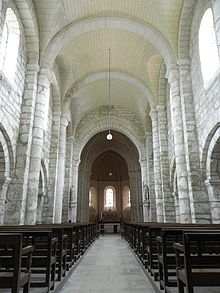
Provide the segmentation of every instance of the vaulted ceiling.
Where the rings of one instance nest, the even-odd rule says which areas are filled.
[[[169,59],[167,51],[176,56],[178,48],[178,42],[179,22],[183,4],[183,0],[48,0],[33,0],[39,24],[41,60],[45,58],[47,62],[51,62],[50,66],[56,66],[60,81],[62,100],[65,101],[66,97],[71,97],[71,108],[74,115],[78,113],[79,120],[84,114],[93,109],[108,104],[108,69],[109,65],[108,52],[111,48],[111,104],[133,111],[144,123],[146,115],[153,103],[157,102],[159,75],[161,64]],[[52,51],[53,57],[49,56]]]

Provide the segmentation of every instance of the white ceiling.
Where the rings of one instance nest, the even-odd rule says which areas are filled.
[[[150,41],[145,39],[133,30],[118,28],[108,25],[104,28],[92,28],[77,35],[64,44],[56,56],[56,64],[60,76],[62,99],[65,100],[65,96],[72,88],[72,112],[76,124],[84,114],[95,108],[108,104],[108,49],[111,48],[111,70],[112,74],[111,85],[111,103],[134,112],[144,123],[146,114],[153,96],[157,101],[159,72],[163,59],[160,53],[160,48],[156,48]],[[53,38],[68,26],[84,21],[100,17],[115,17],[132,21],[150,27],[164,38],[176,55],[177,50],[179,23],[183,0],[46,0],[33,0],[36,10],[39,25],[41,57]],[[83,82],[89,77],[89,82]]]

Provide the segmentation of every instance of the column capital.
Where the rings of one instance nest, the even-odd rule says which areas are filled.
[[[37,71],[35,72],[39,73],[40,69],[39,65],[36,63],[30,63],[26,64],[26,67],[27,71]]]
[[[166,106],[164,105],[158,105],[157,104],[156,109],[158,112],[160,111],[162,111],[166,110]]]
[[[191,60],[189,59],[179,59],[177,62],[178,66],[179,64],[180,69],[182,69],[189,70],[191,67]]]
[[[68,125],[69,121],[67,116],[63,114],[62,113],[60,121],[60,125],[62,125],[66,127]]]
[[[52,73],[51,69],[45,67],[44,69],[44,67],[40,69],[39,76],[39,80],[40,82],[44,81],[44,83],[47,82],[45,83],[50,84],[52,81],[53,80]]]
[[[178,64],[170,64],[167,68],[166,74],[165,76],[168,80],[169,83],[171,83],[176,80],[179,79],[179,68]]]
[[[152,120],[156,118],[157,116],[157,109],[155,108],[151,108],[150,113],[149,111],[149,116],[150,116]]]
[[[140,159],[139,162],[141,166],[142,167],[146,167],[147,164],[147,160],[145,159]]]
[[[145,138],[152,137],[152,132],[145,132]]]

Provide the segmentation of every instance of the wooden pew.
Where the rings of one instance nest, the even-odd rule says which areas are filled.
[[[43,228],[48,229],[52,229],[53,237],[56,237],[58,240],[57,251],[56,255],[57,259],[56,265],[57,269],[57,280],[60,281],[61,281],[62,277],[64,277],[66,273],[67,269],[67,240],[68,236],[66,233],[65,235],[64,226],[60,224],[39,224],[37,225],[30,226],[33,228],[31,229],[41,229]]]
[[[41,287],[41,292],[44,292],[42,288],[46,286],[46,293],[55,288],[55,280],[60,281],[65,276],[66,272],[85,251],[90,244],[97,238],[97,223],[64,223],[60,224],[45,224],[33,225],[11,226],[1,226],[0,231],[6,231],[14,232],[18,231],[21,232],[26,243],[36,244],[36,249],[33,256],[33,263],[32,265],[33,277],[43,273],[46,274],[46,280],[36,280],[32,278],[31,283],[31,287]],[[50,241],[45,239],[41,233],[50,233],[51,236],[53,248],[55,244],[56,250],[53,249],[53,254],[50,258],[47,254],[47,261],[41,261],[47,252],[50,245]],[[57,270],[57,278],[55,278],[56,274]]]
[[[164,289],[166,292],[170,292],[169,287],[177,287],[176,271],[176,267],[175,252],[173,246],[175,242],[183,243],[183,234],[184,230],[200,231],[206,229],[216,230],[220,230],[220,225],[214,224],[210,225],[188,224],[184,224],[166,228],[164,227],[161,229],[160,236],[157,237],[158,243],[158,255],[159,275],[160,289]]]
[[[177,276],[177,280],[179,293],[184,293],[184,287],[186,287],[188,293],[194,293],[194,288],[198,286],[198,287],[207,286],[207,287],[214,286],[220,286],[220,232],[214,231],[201,230],[196,232],[190,231],[185,231],[183,235],[183,244],[177,243],[174,244],[175,253],[176,253]],[[182,253],[184,256],[184,262],[182,265],[181,257]],[[198,248],[195,251],[195,242]]]
[[[23,238],[22,234],[14,233],[0,233],[0,288],[11,288],[11,293],[18,293],[20,288],[23,288],[23,293],[28,293],[30,287],[31,269],[30,271],[31,265],[31,259],[33,250],[33,246],[22,247],[22,238]],[[21,270],[22,257],[26,256],[25,263],[25,269]]]
[[[30,287],[37,287],[41,288],[41,292],[50,292],[50,290],[54,289],[55,284],[56,252],[57,248],[58,238],[53,236],[52,229],[44,228],[39,229],[34,226],[0,226],[0,232],[10,232],[16,233],[18,232],[22,234],[23,240],[23,245],[34,245],[35,249],[32,258],[31,272],[32,272],[31,282]]]

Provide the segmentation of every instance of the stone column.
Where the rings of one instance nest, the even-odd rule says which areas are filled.
[[[30,156],[32,140],[33,129],[33,125],[35,112],[38,74],[39,70],[39,66],[35,64],[27,64],[26,69],[26,75],[25,84],[26,84],[23,95],[21,112],[20,125],[17,143],[16,152],[16,161],[14,175],[12,180],[8,187],[7,196],[7,201],[5,209],[4,223],[10,225],[15,225],[24,224],[24,220],[26,204],[27,188],[28,177],[30,164]]]
[[[142,196],[142,191],[141,178],[141,174],[139,170],[130,170],[128,171],[129,177],[130,186],[131,206],[131,221],[134,222],[142,222],[143,220],[143,215]]]
[[[184,141],[183,124],[181,104],[180,93],[179,76],[179,72],[178,68],[174,66],[168,73],[168,80],[170,84],[170,95],[171,115],[171,119],[173,131],[174,141],[174,145],[176,164],[177,178],[177,182],[179,197],[180,219],[181,223],[191,223],[192,221],[190,205],[190,199],[188,185],[188,174],[186,165],[185,148]]]
[[[48,116],[48,111],[46,114],[46,105],[47,101],[50,97],[50,71],[47,69],[41,69],[41,72],[39,76],[38,83],[38,91],[37,95],[35,113],[33,131],[33,135],[31,151],[30,167],[28,176],[27,199],[26,203],[25,224],[35,224],[36,222],[37,211],[38,193],[39,177],[41,164],[42,154],[42,149],[44,141],[44,131],[45,133],[44,124],[44,117]]]
[[[62,217],[62,207],[63,199],[64,183],[66,155],[66,130],[68,123],[68,117],[64,114],[62,114],[60,122],[60,127],[59,146],[59,150],[58,169],[58,173],[56,191],[55,201],[54,222],[57,223],[61,223]]]
[[[182,109],[183,125],[184,139],[186,159],[186,163],[188,174],[188,183],[191,205],[191,209],[192,221],[198,223],[210,223],[210,210],[208,194],[204,184],[204,180],[202,176],[202,173],[200,165],[199,148],[198,143],[196,123],[194,105],[192,89],[191,84],[191,66],[189,60],[179,60],[180,91],[181,103]]]
[[[71,190],[72,180],[72,167],[73,159],[72,161],[73,151],[73,137],[71,137],[73,136],[67,137],[66,151],[66,155],[65,174],[64,188],[63,195],[63,204],[62,221],[64,222],[68,222],[68,220],[72,220],[72,218],[70,214],[70,209],[72,213],[73,201],[74,203],[75,199],[73,199],[73,195]]]
[[[156,211],[155,193],[154,178],[154,173],[153,154],[153,148],[152,133],[150,132],[146,132],[148,133],[145,133],[146,144],[146,148],[147,166],[147,180],[148,184],[150,201],[149,214],[149,220],[154,222],[155,221],[157,220]]]
[[[10,177],[6,177],[6,178],[0,180],[0,187],[1,185],[0,192],[0,225],[3,225],[4,223],[5,204],[6,204],[9,199],[8,199],[6,195],[7,195],[7,193],[8,187],[12,179]]]
[[[162,186],[161,175],[160,156],[159,142],[158,123],[158,114],[156,110],[152,109],[150,113],[151,118],[152,122],[153,145],[154,163],[154,182],[155,188],[156,206],[157,222],[164,222],[163,211],[163,206],[162,189],[161,184]]]
[[[59,147],[60,125],[61,109],[60,104],[54,104],[53,107],[52,127],[51,132],[51,142],[50,146],[49,165],[49,172],[48,185],[47,192],[44,203],[43,212],[43,216],[42,223],[53,223],[54,218],[55,206],[55,199],[57,183],[58,171],[58,165]],[[53,100],[59,100],[59,98],[55,99]]]
[[[210,205],[211,211],[211,217],[212,223],[216,224],[220,224],[220,181],[206,180],[205,183],[206,186],[208,191]]]
[[[81,222],[88,222],[89,220],[89,198],[90,180],[91,172],[85,167],[87,169],[80,174],[80,178],[78,194],[78,200],[77,209],[78,207],[77,214],[77,220]]]
[[[150,204],[150,200],[149,202],[147,201],[151,199],[148,198],[149,192],[148,194],[149,185],[147,173],[147,161],[145,160],[140,160],[141,169],[142,185],[142,197],[143,215],[143,221],[145,222],[149,222],[150,217],[149,210]]]
[[[213,11],[214,19],[214,25],[216,33],[217,47],[218,45],[219,58],[220,56],[220,4],[219,0],[212,0]]]
[[[175,222],[174,197],[173,199],[172,193],[170,187],[169,169],[168,152],[167,131],[167,120],[166,107],[163,105],[159,105],[158,107],[157,105],[158,125],[158,134],[160,159],[161,177],[161,185],[163,201],[163,206],[164,222]]]
[[[43,190],[42,192],[38,193],[38,200],[37,211],[37,215],[36,224],[40,224],[42,223],[43,211],[43,207],[45,199],[46,194]]]
[[[79,165],[80,161],[76,158],[73,159],[72,168],[72,186],[73,190],[72,205],[70,214],[70,218],[72,222],[76,222],[77,217],[77,213],[78,197],[78,173]]]

